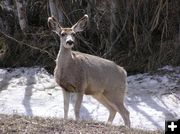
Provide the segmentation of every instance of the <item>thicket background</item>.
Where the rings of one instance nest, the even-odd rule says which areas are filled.
[[[52,72],[55,65],[55,59],[59,49],[59,39],[56,34],[51,32],[48,28],[47,23],[47,18],[52,15],[56,17],[64,27],[73,25],[80,18],[85,14],[89,14],[89,23],[86,31],[82,32],[78,37],[77,44],[74,49],[83,52],[109,59],[124,67],[129,73],[146,72],[168,64],[169,65],[180,65],[180,0],[99,0],[0,0],[0,67],[9,67],[32,66],[40,65]]]

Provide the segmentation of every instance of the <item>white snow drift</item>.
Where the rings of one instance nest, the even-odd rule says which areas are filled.
[[[175,119],[180,118],[180,67],[174,68],[170,66],[166,66],[160,69],[155,72],[135,75],[128,77],[128,92],[126,101],[126,105],[130,112],[130,116],[132,127],[145,129],[148,130],[164,130],[164,124],[166,119]],[[0,113],[5,114],[18,114],[32,116],[52,117],[63,118],[63,98],[62,94],[61,89],[55,82],[52,75],[49,74],[45,69],[37,67],[32,68],[27,68],[5,69],[0,69]],[[106,121],[108,117],[108,112],[106,108],[90,96],[84,96],[80,114],[81,118],[87,120],[91,120]],[[75,96],[73,94],[71,97],[71,103],[69,113],[69,118],[74,118],[74,111],[73,109]],[[124,125],[123,121],[120,115],[118,113],[113,123],[116,125]]]

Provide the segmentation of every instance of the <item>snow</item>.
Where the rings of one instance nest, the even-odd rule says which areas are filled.
[[[126,99],[126,105],[130,113],[130,118],[132,127],[144,129],[149,130],[164,130],[165,119],[173,119],[180,118],[180,67],[166,66],[154,72],[134,75],[128,77],[128,91]],[[45,69],[38,67],[31,68],[18,68],[12,69],[8,68],[4,69],[0,69],[0,113],[5,114],[17,114],[30,116],[53,117],[59,118],[63,118],[63,98],[61,89],[55,82],[52,75],[49,74]],[[90,96],[85,95],[83,99],[80,116],[81,116],[81,119],[87,120],[106,121],[108,117],[108,110],[96,100]],[[69,112],[69,118],[74,118],[74,104],[76,95],[72,93],[71,98],[71,102]],[[117,114],[113,122],[116,125],[124,125],[121,115]]]

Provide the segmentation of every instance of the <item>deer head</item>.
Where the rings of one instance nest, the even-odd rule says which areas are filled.
[[[65,28],[61,27],[59,23],[56,18],[52,17],[49,17],[48,20],[48,25],[51,30],[52,28],[52,31],[58,34],[60,38],[61,42],[62,45],[66,48],[72,48],[74,46],[75,40],[75,35],[78,31],[79,32],[83,31],[86,27],[86,26],[88,19],[88,15],[84,15],[79,21],[70,28]]]

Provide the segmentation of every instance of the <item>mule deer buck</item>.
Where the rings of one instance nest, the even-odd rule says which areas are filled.
[[[75,116],[77,121],[79,118],[80,109],[83,97],[83,94],[91,95],[106,107],[109,111],[109,117],[107,123],[111,124],[116,114],[116,111],[120,113],[124,121],[126,126],[130,127],[130,123],[129,114],[128,110],[124,107],[124,101],[125,95],[127,91],[127,80],[126,82],[127,75],[125,70],[121,67],[117,65],[113,62],[99,57],[79,52],[73,51],[71,50],[75,43],[75,34],[84,30],[87,24],[88,19],[88,15],[84,15],[77,23],[70,28],[64,28],[60,26],[60,25],[54,17],[48,17],[48,26],[59,35],[60,39],[60,49],[56,61],[56,66],[54,72],[54,76],[57,83],[59,85],[63,88],[64,104],[64,118],[66,119],[68,118],[69,102],[71,92],[77,92],[77,99],[75,103]]]

